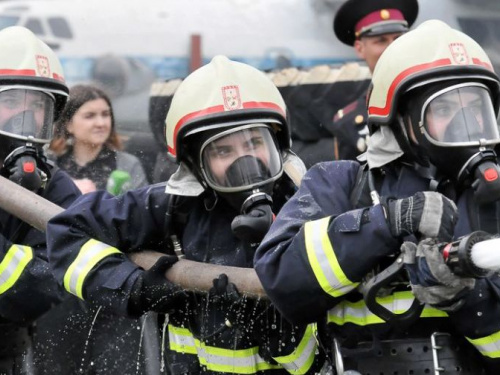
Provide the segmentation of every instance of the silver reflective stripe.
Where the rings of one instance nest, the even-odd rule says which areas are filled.
[[[118,249],[99,241],[91,239],[85,243],[80,250],[77,257],[69,267],[64,276],[64,286],[67,291],[83,299],[83,284],[85,279],[94,266],[100,261],[111,254],[121,253]]]
[[[246,374],[245,368],[259,369],[259,364],[266,362],[255,352],[254,348],[246,349],[242,353],[238,350],[222,350],[218,348],[203,345],[197,348],[201,363],[206,364],[209,369],[222,369],[222,366],[229,366],[226,368],[234,368],[237,373],[242,371]],[[239,367],[240,371],[237,370]]]
[[[194,338],[189,330],[183,328],[175,327],[169,324],[168,327],[169,343],[171,350],[181,353],[196,354],[197,352]]]
[[[441,228],[441,222],[443,214],[443,201],[440,197],[433,193],[429,192],[424,192],[425,201],[421,220],[419,226],[418,231],[421,233],[426,233],[430,237],[437,237],[439,233],[439,229]],[[413,203],[413,200],[410,201]]]
[[[9,249],[5,255],[4,258],[0,264],[0,294],[4,293],[16,283],[26,266],[33,258],[33,252],[30,247],[21,245],[13,244]]]
[[[487,357],[494,358],[500,358],[500,331],[490,335],[482,338],[474,339],[467,338],[467,340],[473,344],[482,355]]]
[[[252,374],[256,372],[271,369],[279,369],[283,366],[268,364],[258,353],[258,347],[253,347],[246,349],[233,350],[208,346],[193,337],[192,333],[187,328],[176,327],[169,324],[169,338],[171,350],[181,353],[196,354],[201,364],[205,366],[208,370],[220,372],[228,372],[240,374]]]
[[[357,284],[350,281],[344,273],[338,261],[328,235],[328,228],[330,216],[322,219],[308,222],[305,224],[304,233],[307,254],[311,266],[318,282],[324,291],[334,297],[338,297],[347,293],[355,288]]]
[[[345,300],[328,311],[328,322],[340,325],[347,323],[351,323],[362,326],[373,324],[383,323],[383,320],[369,310],[363,300],[352,302]],[[395,314],[403,313],[409,309],[414,299],[412,292],[396,292],[392,295],[381,298],[377,298],[377,302],[390,311]],[[426,305],[421,313],[421,317],[444,317],[449,316],[444,312]]]
[[[293,353],[287,356],[273,358],[279,363],[289,372],[293,374],[305,374],[310,368],[314,360],[316,351],[318,344],[314,334],[315,328],[313,324],[309,324],[301,341]]]

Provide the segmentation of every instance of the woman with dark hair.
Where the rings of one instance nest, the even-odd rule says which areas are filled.
[[[96,305],[84,304],[77,299],[69,298],[39,320],[40,327],[38,334],[40,343],[35,360],[40,374],[59,373],[104,373],[111,375],[138,373],[158,373],[159,363],[154,361],[148,351],[158,347],[156,336],[149,337],[147,332],[155,332],[156,324],[151,318],[132,319],[113,315]],[[121,151],[121,142],[117,133],[110,99],[102,89],[91,85],[76,85],[70,89],[70,98],[55,126],[55,133],[49,149],[56,155],[55,163],[69,174],[83,194],[104,189],[116,195],[127,190],[147,185],[145,174],[139,159],[132,155]]]
[[[104,91],[95,86],[89,85],[76,85],[70,89],[70,98],[55,128],[55,136],[50,146],[51,151],[55,154],[57,165],[69,174],[83,193],[105,189],[115,194],[131,189],[144,186],[148,183],[142,164],[138,158],[121,150],[122,148],[121,142],[116,130],[112,106],[109,98]]]

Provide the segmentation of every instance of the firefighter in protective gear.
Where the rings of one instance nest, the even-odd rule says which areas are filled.
[[[354,48],[358,57],[364,60],[372,73],[380,56],[387,47],[401,35],[407,32],[416,19],[419,9],[417,0],[347,0],[336,13],[333,24],[334,33],[341,42]],[[337,112],[334,116],[331,124],[326,125],[335,137],[335,160],[355,160],[358,155],[366,152],[369,135],[367,123],[367,101],[366,92],[360,97]]]
[[[0,174],[65,208],[79,195],[79,191],[65,173],[54,168],[46,159],[42,147],[51,140],[54,119],[59,115],[67,99],[68,92],[60,64],[53,51],[26,29],[21,27],[10,27],[0,31],[0,45],[2,52],[0,59]],[[36,230],[5,211],[0,210],[0,374],[24,374],[31,370],[33,321],[43,314],[64,297],[64,293],[51,274],[47,260],[45,234]]]
[[[102,191],[85,195],[69,209],[52,219],[48,224],[49,258],[57,278],[69,292],[85,300],[108,306],[117,313],[137,316],[148,310],[169,314],[164,323],[168,344],[166,362],[171,374],[218,373],[253,373],[268,372],[301,374],[315,371],[321,364],[322,354],[318,354],[313,325],[295,326],[288,324],[268,302],[249,299],[242,295],[225,275],[219,276],[208,294],[186,292],[163,277],[164,273],[177,259],[173,250],[182,251],[186,259],[201,262],[251,268],[255,249],[269,227],[274,215],[295,191],[305,169],[301,161],[289,151],[290,143],[285,104],[276,87],[263,73],[245,64],[232,61],[223,56],[215,56],[211,62],[189,75],[176,90],[166,120],[166,138],[169,155],[179,163],[179,168],[167,183],[131,191],[115,198]],[[129,261],[125,254],[146,248],[169,252],[148,271],[144,271]]]
[[[439,21],[430,20],[402,36],[390,45],[381,57],[374,72],[369,97],[369,122],[372,133],[368,149],[366,166],[350,161],[324,163],[308,171],[298,191],[282,209],[256,253],[255,268],[266,292],[284,316],[296,323],[324,321],[318,328],[341,374],[344,369],[363,373],[438,373],[493,374],[500,370],[499,342],[500,280],[497,275],[475,279],[452,275],[439,252],[439,243],[460,237],[480,229],[497,235],[500,218],[496,196],[489,204],[482,192],[494,195],[498,169],[494,147],[500,140],[495,120],[499,106],[500,82],[482,48],[469,37]],[[292,303],[289,295],[297,296]]]

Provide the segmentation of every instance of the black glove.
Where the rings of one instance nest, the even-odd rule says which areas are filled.
[[[217,308],[225,312],[226,316],[226,326],[230,327],[237,326],[244,326],[246,322],[246,314],[244,313],[247,299],[240,295],[235,284],[228,281],[228,278],[226,274],[220,274],[219,277],[213,280],[213,286],[209,291],[209,298],[216,304]]]
[[[166,255],[159,258],[153,266],[148,270],[144,271],[142,275],[137,279],[133,287],[129,301],[129,313],[133,316],[139,316],[148,311],[152,311],[162,313],[168,312],[184,295],[182,288],[165,278],[165,272],[174,264],[179,260],[176,255]]]
[[[443,256],[439,250],[437,239],[425,239],[417,245],[411,242],[404,242],[401,248],[406,269],[408,273],[413,293],[420,302],[425,303],[445,311],[454,311],[461,307],[465,300],[464,299],[474,287],[476,281],[472,278],[466,278],[455,275],[445,263]]]
[[[270,206],[266,204],[262,204],[251,209],[248,213],[237,216],[232,220],[231,228],[236,237],[249,243],[260,243],[271,226],[273,219],[273,214]]]
[[[414,195],[407,198],[395,200],[389,200],[383,203],[386,209],[390,228],[392,235],[396,237],[405,236],[412,234],[422,235],[425,238],[437,238],[443,241],[448,241],[452,239],[455,225],[458,218],[457,208],[454,202],[437,192],[419,192]]]

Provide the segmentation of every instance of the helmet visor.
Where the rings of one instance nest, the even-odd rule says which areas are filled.
[[[45,92],[27,89],[7,89],[0,92],[0,133],[13,138],[41,143],[48,143],[52,139],[54,108],[54,98]]]
[[[210,138],[202,145],[201,152],[202,169],[207,182],[215,190],[226,192],[240,191],[260,186],[279,177],[282,171],[282,164],[280,155],[277,148],[275,139],[269,127],[263,124],[254,124],[240,127],[220,133]]]
[[[490,94],[486,86],[479,84],[470,83],[453,86],[440,91],[429,97],[422,108],[422,115],[420,123],[427,138],[433,143],[459,146],[477,144],[494,144],[500,142],[499,131]]]

